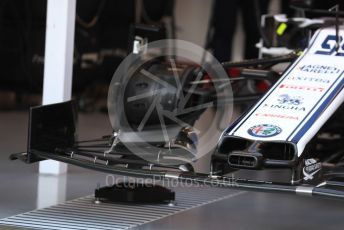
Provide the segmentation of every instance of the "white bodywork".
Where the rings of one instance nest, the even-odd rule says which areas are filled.
[[[267,141],[286,141],[296,144],[298,155],[301,155],[306,145],[314,136],[328,119],[342,103],[344,99],[344,91],[342,90],[344,81],[344,27],[339,30],[340,45],[338,51],[335,49],[336,43],[336,33],[334,28],[325,28],[317,31],[311,40],[309,48],[288,69],[281,78],[265,95],[235,126],[228,129],[224,134],[252,140]]]

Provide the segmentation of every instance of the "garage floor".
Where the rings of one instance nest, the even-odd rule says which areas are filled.
[[[139,226],[137,229],[257,229],[339,229],[344,228],[344,201],[331,200],[280,194],[246,192],[239,195],[199,207]],[[18,161],[9,161],[7,156],[11,153],[24,151],[26,146],[27,112],[0,112],[0,218],[6,217],[44,207],[87,195],[92,194],[98,183],[105,185],[108,178],[106,174],[100,173],[71,166],[68,175],[57,177],[41,176],[37,175],[37,165],[26,165]],[[98,114],[80,115],[79,123],[80,138],[84,139],[98,136],[109,133],[111,129],[106,115]],[[55,184],[61,188],[57,194],[54,189]]]

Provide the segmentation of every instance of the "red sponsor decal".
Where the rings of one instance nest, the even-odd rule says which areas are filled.
[[[323,92],[325,89],[322,87],[309,86],[301,85],[294,85],[286,84],[282,84],[278,87],[280,88],[291,89],[297,90],[301,90],[317,92]]]
[[[261,117],[277,118],[283,119],[298,120],[299,118],[297,116],[285,115],[278,114],[264,113],[257,113],[254,115]]]

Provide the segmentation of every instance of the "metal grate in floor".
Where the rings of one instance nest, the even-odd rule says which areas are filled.
[[[226,189],[206,187],[198,188],[192,187],[174,188],[176,195],[176,205],[172,206],[166,204],[155,205],[147,204],[133,205],[135,204],[106,203],[94,204],[94,196],[87,196],[66,202],[66,203],[17,215],[0,220],[0,229],[5,229],[5,226],[20,227],[32,229],[40,229],[63,230],[69,229],[74,230],[103,230],[128,229],[134,227],[178,213],[193,208],[238,195],[244,193]]]

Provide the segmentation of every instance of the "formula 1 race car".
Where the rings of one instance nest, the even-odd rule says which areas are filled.
[[[28,152],[10,155],[12,159],[20,159],[30,164],[47,158],[95,170],[122,175],[160,179],[173,179],[210,185],[265,191],[276,191],[344,198],[343,165],[344,156],[343,129],[343,102],[344,28],[325,27],[315,32],[308,46],[300,56],[293,53],[287,55],[216,65],[212,68],[224,68],[229,78],[225,79],[213,79],[210,73],[196,65],[174,64],[170,69],[162,59],[156,59],[146,64],[129,79],[125,79],[127,88],[123,89],[121,82],[115,82],[118,87],[121,103],[115,103],[116,117],[112,123],[123,124],[113,134],[94,140],[76,141],[76,130],[77,113],[73,101],[30,108]],[[192,164],[199,159],[194,157],[201,149],[199,136],[195,124],[211,105],[213,110],[228,111],[221,109],[233,102],[233,98],[221,98],[226,92],[228,81],[233,89],[234,102],[249,108],[234,123],[222,119],[222,114],[219,119],[228,123],[216,146],[206,153],[212,155],[208,174],[197,172]],[[283,170],[284,176],[282,180],[271,178],[259,178],[255,172],[271,169],[272,175]],[[237,176],[227,176],[237,170],[251,172],[255,177],[243,179]],[[274,71],[271,67],[281,63],[291,63],[282,73]],[[162,119],[161,110],[152,108],[152,104],[162,107],[167,120]],[[180,107],[186,105],[188,113],[182,113]],[[157,126],[171,128],[157,132]],[[180,80],[175,82],[177,69]],[[262,85],[270,89],[263,93]],[[221,89],[214,98],[215,89]],[[150,125],[146,130],[142,123]],[[182,84],[181,90],[174,85]],[[165,139],[167,134],[175,137]],[[222,127],[219,121],[216,127]],[[148,70],[155,73],[150,75]],[[174,118],[171,114],[178,114]]]
[[[343,146],[341,142],[342,132],[340,126],[342,122],[342,104],[344,97],[343,87],[342,48],[336,51],[334,46],[336,37],[333,29],[321,29],[315,33],[308,49],[287,69],[283,75],[257,103],[225,131],[219,143],[217,152],[213,155],[213,174],[224,174],[234,168],[251,169],[274,168],[290,168],[290,176],[289,183],[293,184],[308,183],[319,183],[323,178],[323,169],[332,165],[343,156],[342,150]],[[330,153],[329,145],[333,145],[337,151]],[[339,36],[341,41],[343,36],[341,32]],[[224,158],[226,166],[222,165]]]

